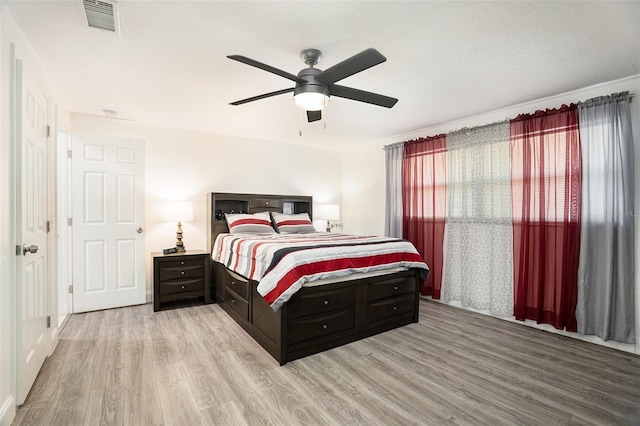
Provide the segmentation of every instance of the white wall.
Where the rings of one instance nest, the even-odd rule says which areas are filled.
[[[145,141],[146,160],[145,165],[145,235],[146,253],[156,252],[175,245],[176,224],[162,222],[163,207],[164,201],[193,201],[195,221],[182,224],[185,248],[207,250],[206,221],[206,194],[210,192],[222,192],[311,195],[317,203],[339,203],[342,180],[341,176],[340,157],[333,152],[301,146],[177,129],[166,129],[122,121],[72,114],[71,121],[72,133],[89,133],[141,139]],[[147,290],[149,296],[151,291],[151,263],[147,255]]]
[[[383,148],[384,142],[380,142],[375,149],[364,150],[357,152],[342,154],[342,205],[341,220],[344,226],[343,232],[363,235],[384,235],[385,174],[385,158]]]
[[[632,121],[635,146],[635,182],[640,181],[640,75],[601,84],[578,90],[513,106],[506,108],[434,126],[398,136],[391,139],[372,143],[370,149],[343,153],[342,157],[343,171],[343,205],[345,230],[363,233],[383,234],[384,230],[384,218],[385,164],[383,147],[387,144],[445,133],[467,127],[483,125],[515,117],[522,113],[532,113],[537,110],[558,107],[563,104],[574,103],[598,96],[603,96],[618,92],[628,91],[637,95],[631,103]],[[584,339],[631,352],[640,353],[640,265],[640,210],[640,184],[636,184],[635,210],[636,228],[636,345],[618,344],[614,342],[604,343],[601,339],[588,337]],[[556,332],[552,327],[540,326],[545,330]],[[574,338],[577,333],[567,333]]]

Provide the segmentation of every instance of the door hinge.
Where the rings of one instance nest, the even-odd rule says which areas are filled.
[[[47,327],[48,328],[52,327],[51,326],[51,316],[47,316],[47,321],[46,319]]]
[[[68,291],[71,295],[73,292],[73,285],[69,285],[68,287]]]
[[[70,160],[72,157],[72,150],[67,150],[67,156]]]
[[[67,222],[68,224],[68,226],[72,226],[73,225],[73,221],[72,218],[68,218]]]
[[[47,125],[46,128],[46,136],[49,137],[50,137],[51,130],[50,125]]]
[[[46,232],[49,233],[50,233],[51,229],[51,222],[49,219],[46,223]]]

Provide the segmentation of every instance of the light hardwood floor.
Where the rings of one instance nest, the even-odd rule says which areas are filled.
[[[640,425],[640,357],[436,303],[422,300],[420,322],[280,366],[215,304],[155,312],[147,305],[74,315],[64,330],[56,351],[45,363],[25,404],[18,411],[14,425],[92,425],[107,424],[130,425],[407,425],[411,424],[510,425]]]

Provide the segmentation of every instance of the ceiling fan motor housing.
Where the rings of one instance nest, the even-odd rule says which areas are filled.
[[[316,75],[323,71],[312,67],[301,70],[297,76],[307,81],[307,83],[297,83],[294,92],[294,96],[301,93],[307,93],[312,92],[326,94],[324,95],[329,96],[329,93],[325,85],[320,82],[321,81],[316,80],[315,75]]]

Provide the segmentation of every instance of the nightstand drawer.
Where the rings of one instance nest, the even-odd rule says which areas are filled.
[[[198,266],[202,266],[203,262],[202,257],[198,258],[193,258],[183,257],[182,259],[176,260],[162,260],[162,268],[176,268],[185,267]]]
[[[202,260],[195,262],[183,262],[186,263],[191,263],[191,266],[187,265],[182,266],[166,267],[163,265],[160,269],[159,278],[161,282],[178,279],[195,278],[202,278],[204,271],[204,266]],[[174,264],[179,262],[165,262]]]
[[[160,295],[162,296],[171,295],[176,293],[201,292],[204,290],[204,280],[200,279],[195,279],[191,280],[184,280],[162,283],[160,283]]]

